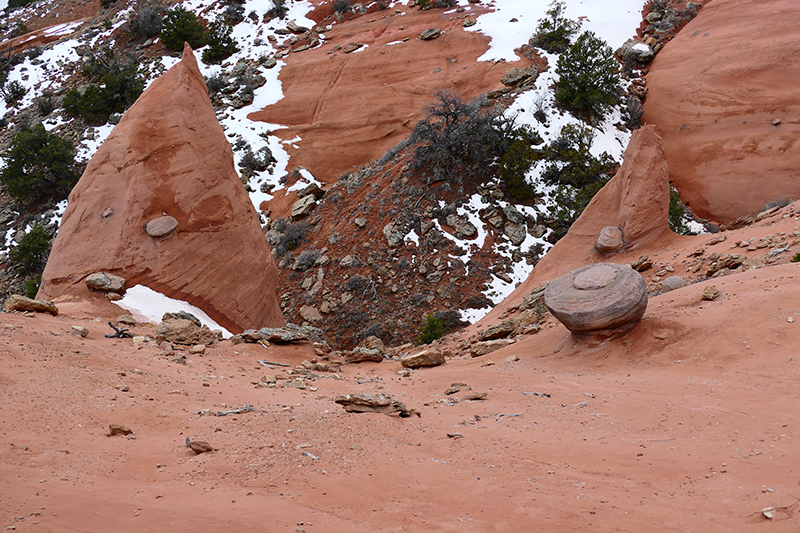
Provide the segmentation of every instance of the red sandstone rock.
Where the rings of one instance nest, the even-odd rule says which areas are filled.
[[[277,270],[254,209],[236,173],[231,149],[217,120],[192,51],[186,47],[183,60],[154,82],[130,109],[92,159],[72,194],[43,276],[39,297],[50,299],[69,293],[85,291],[82,281],[91,272],[103,271],[124,276],[130,287],[140,283],[173,298],[184,300],[204,310],[219,324],[235,332],[250,328],[284,325],[276,294]],[[176,231],[155,239],[146,233],[144,225],[165,212],[179,222]]]
[[[743,215],[753,215],[774,199],[800,197],[800,181],[796,177],[800,162],[797,131],[800,114],[800,93],[796,90],[800,64],[795,57],[800,41],[795,21],[800,17],[800,3],[793,0],[776,0],[754,3],[748,0],[713,0],[655,57],[647,77],[648,96],[644,106],[644,121],[657,125],[663,137],[670,174],[682,197],[697,215],[725,224]],[[782,123],[774,124],[775,119],[782,119]]]

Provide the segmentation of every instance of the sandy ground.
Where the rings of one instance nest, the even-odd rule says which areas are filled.
[[[61,316],[4,314],[0,318],[0,524],[21,531],[219,531],[575,531],[797,531],[800,523],[795,513],[800,495],[796,434],[800,413],[797,390],[800,329],[800,265],[789,263],[702,282],[651,299],[645,318],[629,333],[615,340],[579,339],[555,323],[501,351],[473,359],[456,357],[437,368],[417,370],[408,378],[398,377],[399,363],[391,361],[344,366],[337,375],[322,373],[304,389],[254,387],[265,373],[292,378],[284,367],[264,368],[257,359],[296,365],[314,356],[310,346],[215,345],[203,355],[189,355],[187,366],[170,363],[157,347],[104,338],[107,316],[91,318],[103,309],[71,303]],[[355,391],[391,394],[422,415],[405,419],[380,414],[348,414],[332,400],[337,395]],[[458,381],[488,395],[484,401],[455,402],[464,392],[446,397],[445,388]],[[186,437],[208,441],[218,451],[197,456],[183,445]],[[222,417],[197,413],[242,407],[249,402],[256,411]],[[701,302],[700,293],[711,283],[723,293],[715,302]],[[132,428],[134,436],[106,436],[112,422]],[[69,335],[71,325],[84,325],[91,331],[85,340]],[[770,521],[759,512],[769,506],[780,507]],[[136,328],[138,333],[152,333],[152,326]]]

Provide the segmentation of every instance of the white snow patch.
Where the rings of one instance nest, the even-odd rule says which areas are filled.
[[[202,324],[206,325],[212,330],[221,330],[224,338],[229,338],[232,334],[213,320],[202,310],[184,301],[172,299],[145,286],[137,285],[127,290],[123,298],[113,303],[128,311],[138,320],[144,319],[152,323],[158,324],[165,313],[183,311],[190,313],[198,318]]]
[[[494,0],[495,11],[479,16],[476,25],[465,30],[481,32],[491,38],[490,49],[479,58],[480,61],[515,61],[519,59],[513,50],[528,42],[538,26],[538,20],[544,17],[551,0]],[[597,36],[605,40],[614,48],[618,47],[634,34],[641,21],[641,11],[645,0],[566,0],[566,17],[575,20],[584,17],[581,29],[593,31]],[[518,20],[513,23],[508,22],[513,18]]]
[[[413,229],[407,234],[406,233],[405,240],[406,244],[411,243],[418,247],[419,245],[419,237]]]

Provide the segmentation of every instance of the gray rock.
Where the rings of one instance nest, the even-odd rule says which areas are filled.
[[[662,283],[662,292],[667,292],[681,288],[687,286],[687,284],[685,280],[679,276],[670,276],[665,279]]]
[[[445,356],[437,349],[433,348],[429,348],[418,353],[406,356],[401,359],[401,365],[406,368],[416,368],[438,366],[445,363]]]
[[[355,265],[357,261],[356,257],[352,255],[348,255],[346,256],[340,260],[340,266],[345,268],[350,267]]]
[[[623,232],[619,227],[613,226],[607,226],[602,229],[595,242],[594,246],[597,251],[603,253],[611,253],[620,251],[624,246]]]
[[[383,234],[386,239],[389,246],[392,247],[397,247],[403,245],[404,236],[397,228],[394,223],[390,223],[383,227]]]
[[[517,209],[513,205],[509,204],[502,208],[505,216],[508,221],[517,224],[525,224],[526,220],[524,215]]]
[[[536,224],[530,227],[529,232],[534,238],[542,238],[545,234],[547,230],[546,226],[542,224]]]
[[[317,200],[321,199],[326,195],[326,191],[320,187],[317,183],[312,183],[307,186],[296,193],[299,198],[302,198],[311,195]]]
[[[504,230],[504,234],[508,237],[512,244],[516,246],[520,246],[524,241],[527,234],[527,230],[525,224],[519,224],[510,222],[505,225]]]
[[[422,40],[432,40],[437,38],[441,35],[441,30],[437,28],[431,28],[422,32],[419,37]]]
[[[290,20],[286,27],[289,31],[296,34],[301,34],[306,33],[310,30],[308,28],[298,25],[294,20]]]
[[[28,298],[24,296],[15,294],[10,296],[6,301],[4,305],[5,312],[21,311],[26,312],[44,312],[49,313],[54,316],[58,316],[58,310],[53,302],[45,300],[37,300]]]
[[[310,194],[305,196],[293,204],[291,214],[292,219],[300,219],[306,217],[316,206],[316,198]]]
[[[321,322],[323,318],[319,311],[314,306],[305,305],[300,308],[299,313],[302,318],[307,321],[315,324]]]
[[[447,225],[454,229],[456,238],[464,238],[468,239],[473,238],[477,235],[477,229],[473,224],[463,217],[455,214],[447,215],[446,221]]]
[[[345,363],[346,362],[350,364],[364,362],[377,362],[379,363],[383,361],[383,357],[378,350],[371,349],[360,347],[358,347],[353,350],[344,354]]]
[[[366,227],[366,226],[368,222],[366,218],[360,217],[354,218],[354,222],[357,227],[362,228]]]
[[[518,87],[527,83],[534,81],[538,75],[539,71],[538,66],[533,65],[521,68],[512,68],[507,71],[502,78],[501,81],[504,85],[511,87]]]
[[[634,39],[629,39],[616,51],[617,55],[624,61],[635,61],[641,63],[648,63],[653,60],[655,54],[651,48],[646,44]]]
[[[177,318],[173,318],[161,322],[156,329],[156,339],[158,343],[166,341],[174,344],[187,345],[196,345],[200,344],[207,345],[214,344],[217,339],[211,330],[206,326],[198,327],[196,323],[187,319]]]
[[[262,336],[263,340],[276,343],[286,343],[306,341],[319,342],[324,342],[324,333],[318,328],[311,326],[299,326],[290,323],[281,328],[262,328],[258,331]]]
[[[90,289],[95,291],[104,292],[123,293],[125,289],[126,280],[122,277],[102,272],[98,272],[89,275],[85,280],[86,286]]]
[[[646,283],[640,274],[628,267],[609,263],[601,263],[586,266],[575,270],[551,282],[544,291],[544,301],[549,311],[571,331],[577,334],[606,334],[634,324],[644,315],[648,301]]]
[[[486,341],[507,337],[514,331],[515,327],[513,320],[506,320],[479,332],[478,337],[478,341]]]
[[[274,68],[277,64],[277,60],[273,57],[269,57],[264,61],[263,66],[268,69],[270,69]]]
[[[182,310],[181,311],[165,313],[162,317],[162,322],[164,321],[178,319],[188,320],[194,323],[198,327],[202,327],[202,323],[197,317],[192,314]]]

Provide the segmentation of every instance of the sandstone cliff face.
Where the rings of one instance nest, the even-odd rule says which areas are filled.
[[[656,56],[646,80],[649,91],[644,108],[644,121],[658,125],[663,137],[671,177],[684,199],[698,216],[722,223],[759,211],[769,202],[779,199],[800,197],[800,152],[797,148],[800,113],[800,94],[797,90],[800,68],[797,56],[800,41],[795,22],[800,14],[800,3],[792,0],[753,1],[745,0],[713,0]]]
[[[235,332],[248,328],[283,325],[276,293],[277,270],[253,207],[235,171],[231,149],[216,118],[193,53],[187,46],[182,61],[153,83],[126,114],[90,162],[72,193],[43,276],[39,296],[52,299],[66,293],[86,291],[82,280],[91,272],[104,271],[126,277],[129,286],[142,284],[173,298],[185,300],[203,309],[221,325]],[[170,224],[147,224],[166,215],[177,220],[177,228],[160,237],[158,230],[169,230]]]

